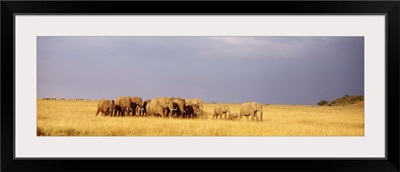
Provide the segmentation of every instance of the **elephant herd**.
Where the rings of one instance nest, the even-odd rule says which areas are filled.
[[[255,117],[257,121],[258,120],[263,121],[263,117],[262,119],[263,113],[263,105],[257,102],[246,102],[241,105],[239,114],[236,112],[231,112],[230,108],[228,106],[224,105],[216,105],[214,109],[214,114],[212,118],[213,119],[218,119],[219,116],[221,120],[223,116],[225,118],[223,119],[236,120],[240,119],[244,116],[248,117],[251,116],[253,121]]]
[[[203,101],[199,98],[187,99],[171,97],[160,97],[152,99],[153,100],[148,99],[144,101],[139,97],[120,96],[113,100],[107,100],[103,99],[98,102],[96,117],[101,111],[102,115],[111,116],[141,116],[160,117],[191,118],[198,118],[205,115],[203,112]],[[228,106],[224,105],[215,105],[214,112],[212,119],[218,119],[218,117],[231,120],[236,120],[240,119],[244,116],[248,117],[251,116],[253,121],[254,119],[262,121],[263,111],[263,105],[257,102],[244,102],[240,108],[240,113],[232,112]]]
[[[113,100],[107,100],[103,99],[98,102],[96,117],[101,111],[102,115],[119,116],[141,116],[164,117],[191,118],[197,118],[203,114],[203,103],[202,99],[196,98],[191,99],[187,99],[171,97],[160,97],[152,99],[153,100],[148,99],[144,101],[139,97],[120,96]]]

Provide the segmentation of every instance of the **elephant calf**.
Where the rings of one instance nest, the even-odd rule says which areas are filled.
[[[228,106],[224,105],[216,105],[214,109],[214,114],[212,118],[212,119],[216,118],[217,120],[219,115],[221,120],[223,115],[226,120],[228,116],[229,119],[230,113],[230,108]]]
[[[239,114],[236,112],[232,112],[229,117],[229,120],[238,120],[239,118]]]
[[[114,100],[107,100],[103,99],[99,101],[96,115],[97,116],[100,111],[102,114],[103,115],[108,115],[108,114],[112,115],[114,107]]]

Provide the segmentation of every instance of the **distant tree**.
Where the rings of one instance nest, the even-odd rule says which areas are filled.
[[[320,106],[328,104],[329,103],[325,100],[320,100],[322,101],[318,102],[319,107]]]

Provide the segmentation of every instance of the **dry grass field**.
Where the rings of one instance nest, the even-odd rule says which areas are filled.
[[[124,117],[96,116],[97,105],[98,101],[94,100],[47,100],[37,99],[37,135],[40,136],[364,136],[364,104],[360,103],[343,107],[344,106],[320,106],[298,105],[264,105],[263,122],[259,122],[248,120],[244,117],[240,120],[236,121],[222,120],[215,120],[211,119],[215,104],[204,104],[204,108],[208,115],[208,119],[189,119],[134,117]],[[227,104],[231,109],[232,112],[239,112],[240,104]]]

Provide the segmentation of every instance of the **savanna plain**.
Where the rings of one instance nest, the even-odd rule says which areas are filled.
[[[96,115],[97,106],[98,100],[47,100],[37,99],[37,136],[364,136],[364,103],[360,102],[355,104],[343,106],[292,105],[263,104],[263,122],[253,121],[249,118],[244,117],[238,120],[212,119],[214,107],[219,103],[204,103],[204,110],[207,116],[204,118],[192,119],[143,117],[132,116],[126,117],[115,117]],[[223,104],[230,107],[231,112],[239,112],[241,104]]]

